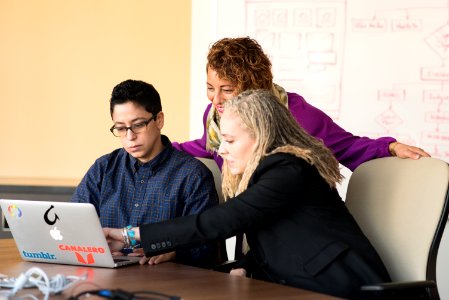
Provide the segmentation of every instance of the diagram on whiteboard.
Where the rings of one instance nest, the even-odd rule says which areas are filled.
[[[310,103],[323,110],[345,129],[356,134],[375,138],[381,136],[393,136],[402,142],[422,147],[433,156],[449,161],[449,68],[446,64],[449,54],[449,10],[447,1],[424,0],[420,1],[356,1],[342,0],[314,1],[286,0],[282,1],[246,0],[244,4],[245,13],[241,21],[234,16],[220,18],[218,31],[221,36],[226,36],[226,29],[230,22],[241,22],[242,35],[250,36],[260,43],[272,61],[275,82],[284,87],[287,91],[299,93]]]
[[[298,92],[308,99],[313,99],[322,106],[326,108],[327,112],[334,117],[338,118],[341,101],[341,86],[345,32],[345,14],[346,6],[344,1],[324,2],[302,1],[304,2],[279,1],[273,2],[247,1],[246,24],[246,33],[257,40],[269,55],[272,62],[276,81],[282,84],[286,90]]]

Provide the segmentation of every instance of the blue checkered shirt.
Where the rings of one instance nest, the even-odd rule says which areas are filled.
[[[121,228],[128,225],[137,226],[148,223],[153,223],[186,215],[197,214],[219,203],[212,174],[204,164],[189,155],[174,149],[166,136],[161,136],[165,149],[148,163],[141,164],[122,148],[118,149],[97,159],[86,174],[72,196],[72,202],[84,202],[91,203],[95,206],[103,227]],[[209,250],[201,247],[191,251],[190,255],[193,260],[201,259],[211,254]]]

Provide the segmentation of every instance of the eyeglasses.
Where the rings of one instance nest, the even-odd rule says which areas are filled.
[[[147,126],[152,120],[156,120],[157,116],[157,114],[155,114],[149,119],[148,120],[136,123],[128,127],[124,126],[117,126],[113,125],[110,129],[111,133],[116,137],[123,137],[127,135],[128,130],[130,130],[135,134],[141,133],[145,130]]]

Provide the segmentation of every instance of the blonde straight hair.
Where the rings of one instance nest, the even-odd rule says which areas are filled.
[[[249,180],[262,159],[270,154],[279,153],[289,153],[305,160],[310,164],[316,167],[319,173],[332,189],[343,178],[340,172],[338,162],[330,150],[324,145],[322,141],[311,136],[300,127],[289,111],[270,91],[264,90],[248,90],[233,98],[225,102],[225,110],[234,114],[240,118],[241,122],[241,126],[250,132],[256,140],[255,149],[242,175],[232,175],[229,170],[225,161],[223,165],[223,178],[222,187],[225,198],[231,198],[246,190]]]

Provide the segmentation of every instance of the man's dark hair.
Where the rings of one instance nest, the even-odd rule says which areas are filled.
[[[111,97],[110,102],[110,113],[112,117],[112,115],[115,105],[124,103],[129,102],[133,102],[145,108],[146,111],[151,113],[155,115],[161,111],[162,111],[160,96],[156,89],[152,85],[142,81],[129,79],[129,80],[124,81],[114,87]]]

